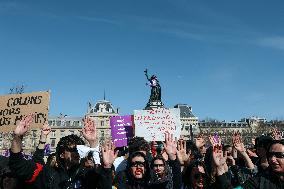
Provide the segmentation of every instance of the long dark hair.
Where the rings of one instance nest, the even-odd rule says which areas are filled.
[[[135,180],[132,174],[131,173],[131,169],[132,159],[135,157],[143,157],[145,161],[145,173],[143,179],[141,179],[141,180],[148,182],[150,177],[150,169],[148,160],[145,154],[139,151],[132,153],[128,158],[127,166],[127,170],[129,179],[133,181]]]
[[[197,160],[193,160],[193,161],[189,163],[189,164],[185,169],[183,173],[183,181],[184,185],[188,187],[188,188],[192,188],[193,187],[192,183],[191,174],[194,168],[198,168],[196,167],[201,166],[204,168],[205,173],[204,184],[204,188],[205,188],[209,185],[208,180],[209,182],[209,176],[206,170],[206,167],[204,163],[202,162],[204,161]]]

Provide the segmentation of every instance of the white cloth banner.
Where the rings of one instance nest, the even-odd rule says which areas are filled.
[[[79,154],[81,159],[86,157],[91,150],[93,153],[93,157],[95,161],[95,164],[101,164],[100,159],[100,154],[99,145],[95,148],[91,148],[87,146],[83,145],[77,145],[77,150]]]
[[[180,109],[176,108],[169,109],[161,108],[156,108],[158,109],[148,110],[135,110],[134,113],[135,135],[136,136],[143,137],[148,141],[164,141],[165,139],[165,133],[173,134],[178,140],[180,138],[181,128],[180,113]]]

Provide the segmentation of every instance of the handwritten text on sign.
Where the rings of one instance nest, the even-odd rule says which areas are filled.
[[[148,110],[135,110],[134,113],[135,132],[135,136],[138,136],[143,137],[148,141],[164,141],[165,139],[165,133],[173,134],[175,138],[176,137],[179,138],[180,136],[181,129],[180,114],[180,110],[178,109],[172,108],[174,109],[156,108],[158,109]]]
[[[49,97],[49,92],[34,92],[36,93],[13,94],[4,96],[0,96],[0,131],[4,132],[7,131],[12,131],[21,119],[25,116],[33,112],[35,115],[33,123],[31,125],[32,128],[37,128],[42,126],[44,122],[48,119]]]
[[[128,146],[128,143],[129,139],[133,137],[133,123],[132,118],[133,116],[128,115],[126,116],[117,116],[111,117],[110,121],[112,137],[113,142],[116,147],[119,147]]]

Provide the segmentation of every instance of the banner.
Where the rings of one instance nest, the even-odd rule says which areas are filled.
[[[25,116],[31,113],[35,113],[35,117],[33,123],[31,124],[31,128],[38,128],[42,127],[43,123],[48,120],[48,112],[49,108],[50,92],[36,92],[34,93],[13,94],[4,96],[0,96],[0,131],[3,132],[13,131],[21,119]]]
[[[115,147],[119,147],[128,146],[128,143],[129,139],[133,137],[133,122],[132,120],[133,116],[129,115],[125,116],[115,116],[110,118],[110,122],[112,138]]]
[[[165,133],[173,134],[176,138],[180,139],[181,128],[180,113],[180,109],[176,108],[170,109],[160,108],[156,108],[158,109],[148,110],[135,110],[134,113],[135,135],[136,136],[144,137],[146,141],[164,141],[165,139]]]

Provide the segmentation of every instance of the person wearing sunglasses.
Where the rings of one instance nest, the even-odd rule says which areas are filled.
[[[204,164],[202,161],[198,160],[194,160],[185,168],[183,176],[183,189],[207,189],[209,184],[208,181],[209,181],[209,177]]]
[[[266,156],[268,160],[269,166],[263,173],[251,178],[244,183],[240,188],[247,189],[283,189],[284,187],[284,141],[283,139],[281,140],[274,140],[269,144],[267,150],[268,148],[267,154]],[[233,188],[229,183],[225,175],[225,171],[222,167],[218,167],[218,180],[222,183],[220,189],[229,189]]]
[[[114,180],[114,186],[118,189],[147,189],[148,185],[149,177],[149,167],[148,162],[146,156],[143,152],[137,151],[138,152],[134,152],[128,157],[127,162],[127,168],[119,174],[117,174]]]
[[[72,189],[76,188],[81,189],[86,189],[90,188],[95,189],[112,189],[111,170],[111,166],[117,155],[114,151],[114,147],[112,143],[108,142],[101,149],[103,167],[99,172],[94,169],[89,170],[83,174],[81,174],[80,157],[77,149],[77,145],[83,145],[86,143],[78,136],[73,134],[60,138],[60,139],[56,147],[56,159],[59,167],[51,167],[32,161],[24,160],[21,154],[22,148],[22,138],[27,132],[34,118],[33,114],[30,114],[22,119],[15,129],[10,152],[11,152],[9,159],[9,167],[23,180],[30,185],[30,187],[49,189]],[[84,126],[82,130],[83,135],[92,147],[92,142],[95,142],[96,134],[96,130],[93,119],[88,118],[84,120]]]

